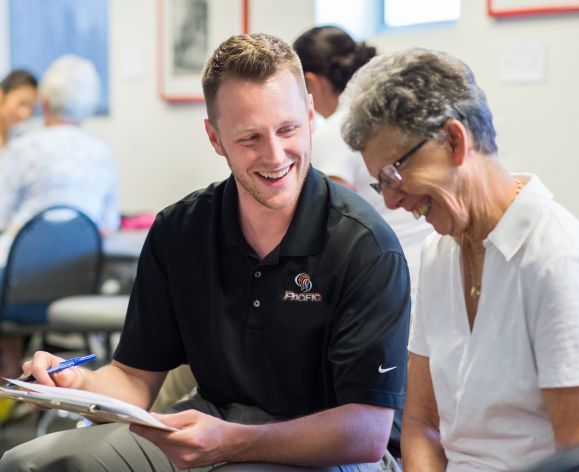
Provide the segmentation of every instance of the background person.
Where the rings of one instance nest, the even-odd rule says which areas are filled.
[[[96,112],[100,91],[100,82],[94,65],[88,60],[72,55],[65,55],[55,61],[44,74],[40,86],[40,95],[46,127],[28,133],[13,142],[0,162],[0,230],[14,233],[27,221],[40,211],[53,205],[66,204],[77,207],[86,213],[104,233],[115,230],[119,223],[118,196],[118,175],[112,151],[104,142],[81,128],[82,121]]]
[[[405,472],[424,471],[518,470],[556,451],[579,443],[579,266],[579,221],[557,203],[536,175],[509,174],[498,158],[491,112],[471,70],[459,60],[442,53],[419,48],[377,58],[362,68],[348,86],[353,102],[342,133],[351,147],[361,151],[370,172],[376,179],[389,209],[401,208],[425,217],[437,232],[424,245],[417,301],[410,342],[409,378],[402,437],[403,464]]]
[[[14,70],[7,75],[0,83],[0,149],[4,148],[8,143],[10,135],[10,128],[22,121],[30,117],[33,113],[37,98],[37,80],[32,74],[25,70]]]
[[[352,150],[343,140],[340,135],[340,127],[348,107],[342,93],[354,73],[376,55],[376,49],[362,42],[356,42],[346,31],[334,26],[319,26],[308,30],[295,40],[294,48],[300,57],[308,90],[313,96],[315,110],[327,120],[317,128],[313,136],[312,164],[336,181],[346,186],[360,195],[376,209],[393,229],[399,238],[409,265],[413,299],[418,278],[421,248],[426,236],[432,232],[431,227],[423,221],[417,222],[411,215],[401,210],[392,210],[385,207],[382,198],[370,186],[373,180],[365,166],[359,152]]]
[[[233,174],[227,180],[191,194],[159,214],[143,248],[124,329],[112,364],[94,372],[79,368],[68,369],[50,378],[45,370],[60,359],[40,352],[23,368],[40,382],[106,393],[147,408],[151,405],[168,370],[188,362],[198,384],[198,394],[159,419],[181,430],[173,433],[141,427],[113,424],[48,435],[7,452],[0,462],[0,471],[35,470],[173,470],[175,466],[209,471],[213,464],[229,462],[219,470],[340,470],[395,470],[383,462],[394,410],[403,407],[406,373],[406,348],[410,305],[408,268],[395,234],[363,200],[310,168],[313,103],[305,87],[299,59],[289,45],[267,34],[233,36],[218,47],[203,70],[203,87],[207,110],[206,131],[216,153],[226,158]]]
[[[104,234],[111,232],[119,226],[118,191],[118,178],[115,160],[112,151],[108,145],[80,127],[83,120],[96,112],[100,90],[99,79],[94,65],[87,60],[73,55],[65,55],[55,61],[44,74],[40,86],[41,99],[46,127],[31,131],[11,142],[0,162],[0,269],[5,266],[12,241],[21,227],[39,212],[54,205],[70,205],[83,211],[96,223]],[[18,374],[23,353],[22,338],[5,336],[0,338],[0,353],[3,362],[2,376],[11,378]]]

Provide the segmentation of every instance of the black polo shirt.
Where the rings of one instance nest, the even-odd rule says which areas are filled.
[[[199,392],[206,399],[219,404],[233,402],[257,406],[274,415],[294,417],[352,402],[379,405],[399,409],[403,406],[406,378],[406,353],[410,305],[410,291],[407,265],[397,238],[378,213],[356,194],[332,182],[317,171],[311,170],[308,174],[291,224],[280,245],[260,261],[244,238],[239,226],[237,189],[233,178],[194,193],[159,213],[144,245],[121,339],[114,358],[124,364],[149,371],[164,371],[189,362],[198,383]]]

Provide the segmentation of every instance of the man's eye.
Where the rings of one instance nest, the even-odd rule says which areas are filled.
[[[287,126],[280,129],[280,134],[285,135],[292,135],[297,131],[298,127],[299,126]]]
[[[248,135],[250,136],[246,136],[239,139],[239,142],[244,143],[252,142],[253,141],[257,140],[258,136],[256,135]]]

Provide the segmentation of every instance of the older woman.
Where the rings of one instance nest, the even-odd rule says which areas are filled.
[[[9,137],[9,131],[12,126],[30,117],[33,111],[37,96],[37,80],[32,74],[24,70],[14,70],[7,75],[0,83],[0,149],[7,145]]]
[[[555,202],[549,191],[535,175],[511,175],[498,160],[491,112],[471,70],[463,62],[444,54],[422,49],[414,49],[391,55],[377,57],[358,72],[345,91],[354,100],[342,132],[351,147],[362,152],[368,170],[377,180],[374,186],[390,209],[403,208],[418,218],[424,217],[438,232],[428,239],[423,250],[416,309],[410,343],[410,368],[402,438],[404,472],[448,470],[457,471],[518,469],[579,441],[579,224],[575,217]]]

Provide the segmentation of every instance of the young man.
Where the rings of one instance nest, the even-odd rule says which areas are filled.
[[[112,364],[95,372],[74,368],[49,378],[45,370],[60,359],[40,352],[24,368],[42,382],[106,393],[147,408],[151,404],[168,370],[188,362],[198,383],[198,393],[159,420],[180,430],[174,433],[133,426],[109,425],[44,437],[7,453],[0,464],[0,470],[23,470],[22,464],[32,464],[36,470],[92,470],[98,466],[110,470],[173,470],[174,466],[199,470],[286,470],[354,464],[339,470],[383,470],[382,457],[385,452],[394,410],[403,406],[406,371],[406,347],[410,304],[408,268],[397,239],[382,218],[353,193],[335,184],[310,168],[310,138],[313,115],[312,99],[306,91],[299,59],[287,44],[271,36],[257,34],[232,37],[217,49],[204,68],[203,82],[208,114],[205,129],[216,152],[227,159],[233,175],[227,180],[194,193],[159,214],[145,244],[123,334]]]

